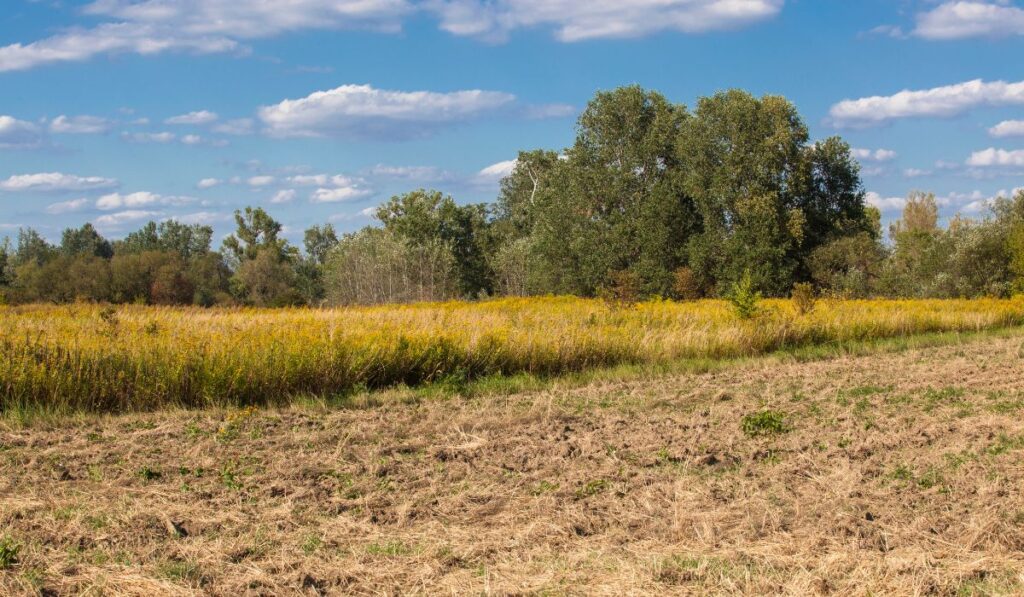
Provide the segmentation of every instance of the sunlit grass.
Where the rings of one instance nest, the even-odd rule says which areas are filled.
[[[800,315],[788,300],[765,301],[756,319],[743,320],[735,316],[727,303],[719,301],[680,303],[657,301],[622,307],[579,298],[553,297],[321,310],[198,309],[131,306],[113,308],[88,305],[0,307],[0,406],[3,410],[94,411],[120,412],[174,406],[198,407],[287,402],[297,397],[338,396],[370,388],[428,383],[459,384],[478,377],[517,373],[548,375],[625,364],[657,364],[683,359],[716,359],[757,355],[781,349],[950,331],[969,332],[1024,324],[1024,300],[821,301],[811,313]]]

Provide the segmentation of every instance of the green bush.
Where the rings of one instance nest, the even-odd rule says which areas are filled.
[[[747,320],[756,316],[759,310],[758,305],[762,298],[761,293],[755,290],[749,270],[747,270],[739,281],[734,284],[726,297],[732,305],[735,314],[741,319]]]
[[[765,410],[756,413],[752,413],[744,416],[741,421],[741,428],[744,434],[749,437],[768,436],[786,433],[789,429],[786,423],[784,414],[778,411],[769,410]]]

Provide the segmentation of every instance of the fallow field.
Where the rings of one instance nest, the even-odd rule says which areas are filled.
[[[764,301],[756,318],[740,319],[725,302],[611,304],[577,299],[550,298],[333,310],[203,310],[75,305],[3,308],[0,348],[0,594],[177,595],[584,594],[853,594],[1010,595],[1024,593],[1024,329],[1024,300],[934,301],[824,301],[803,315],[788,301]]]

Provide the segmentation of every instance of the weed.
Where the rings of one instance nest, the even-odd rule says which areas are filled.
[[[8,569],[17,564],[21,548],[21,545],[13,540],[9,535],[0,536],[0,570]]]
[[[779,411],[769,410],[765,410],[758,412],[744,415],[741,421],[741,428],[744,434],[750,437],[769,436],[781,434],[788,432],[789,428],[786,422],[785,415]]]
[[[577,489],[575,494],[577,499],[582,499],[601,493],[606,489],[608,484],[606,480],[602,479],[598,479],[594,480],[591,480],[581,487]]]
[[[137,471],[137,475],[144,481],[152,481],[162,478],[162,472],[158,469],[154,469],[147,466],[143,466]]]

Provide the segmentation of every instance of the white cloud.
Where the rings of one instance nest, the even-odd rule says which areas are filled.
[[[318,203],[329,203],[349,201],[366,197],[372,194],[372,191],[362,188],[357,185],[349,185],[330,188],[318,188],[310,197],[311,202]]]
[[[327,186],[342,187],[356,185],[363,182],[341,174],[332,175],[322,174],[305,174],[292,176],[286,179],[288,183],[297,186],[318,186],[322,187]]]
[[[61,115],[51,120],[49,128],[52,133],[65,134],[101,134],[109,131],[112,124],[109,120],[101,117],[85,115],[77,116],[71,116]]]
[[[903,171],[904,177],[911,178],[915,178],[919,177],[928,176],[932,174],[931,170],[912,168],[908,168]]]
[[[879,149],[875,150],[855,148],[851,150],[852,155],[859,160],[879,162],[891,161],[897,157],[897,153],[895,151],[887,149]]]
[[[30,122],[19,120],[13,117],[5,115],[0,115],[0,149],[28,149],[40,147],[43,143],[44,139],[38,126]]]
[[[999,123],[989,129],[989,133],[992,137],[1001,138],[1019,136],[1024,136],[1024,120],[1008,120]]]
[[[556,39],[569,42],[600,38],[630,38],[666,31],[689,33],[733,29],[771,18],[780,12],[785,0],[572,0],[290,0],[283,2],[263,0],[95,0],[84,8],[86,15],[103,21],[92,28],[74,27],[37,41],[0,47],[0,71],[24,70],[47,64],[87,60],[96,56],[129,53],[152,55],[173,51],[203,54],[247,51],[244,41],[304,30],[360,29],[394,33],[400,31],[405,18],[425,12],[437,17],[440,28],[455,35],[501,40],[517,29],[553,27]]]
[[[216,113],[204,110],[199,111],[195,111],[165,119],[165,124],[174,125],[203,125],[210,124],[218,120],[218,116]]]
[[[102,54],[133,53],[151,55],[173,50],[200,53],[229,52],[239,50],[239,43],[223,36],[199,35],[184,35],[174,30],[133,22],[103,23],[91,29],[74,28],[50,37],[26,44],[17,43],[0,47],[0,72],[26,70],[42,65],[63,62],[82,61]]]
[[[264,175],[249,177],[246,182],[249,186],[256,187],[264,187],[273,184],[276,180],[274,176]]]
[[[1024,150],[1009,150],[989,148],[984,150],[974,152],[968,159],[966,163],[968,166],[981,167],[1006,166],[1024,166]]]
[[[865,194],[865,202],[883,212],[890,212],[902,210],[906,203],[906,199],[902,197],[884,197],[876,192],[870,191]]]
[[[831,107],[830,116],[832,123],[841,127],[860,127],[884,124],[896,119],[916,117],[950,117],[962,114],[973,108],[984,106],[1024,105],[1024,81],[1013,83],[1002,81],[985,82],[979,79],[958,84],[923,90],[905,90],[890,96],[878,96],[844,100]]]
[[[218,222],[229,221],[232,215],[226,213],[202,211],[193,213],[176,216],[172,218],[181,224],[210,224]]]
[[[94,224],[98,227],[107,229],[114,228],[126,223],[156,218],[162,216],[164,212],[145,210],[127,210],[101,216],[94,220]]]
[[[297,191],[293,189],[288,189],[284,190],[280,190],[271,198],[270,203],[275,204],[289,203],[295,199],[297,195]]]
[[[184,205],[194,202],[195,198],[180,196],[167,196],[149,192],[137,192],[128,194],[113,193],[100,197],[96,202],[96,207],[101,210],[109,210],[125,208],[135,208],[156,205]]]
[[[215,187],[221,184],[224,182],[216,178],[204,178],[199,181],[196,186],[200,189],[207,189]]]
[[[455,179],[455,175],[450,172],[431,166],[394,166],[379,164],[368,170],[368,174],[372,176],[383,178],[418,181],[428,181],[432,182],[449,181]]]
[[[950,40],[983,37],[1004,37],[1024,34],[1024,9],[1010,5],[1007,0],[986,1],[970,0],[944,2],[930,11],[919,13],[913,35],[923,38],[934,40]]]
[[[78,199],[50,204],[46,209],[47,213],[56,215],[66,213],[79,211],[88,206],[92,202],[86,198],[80,198]]]
[[[506,160],[488,166],[479,171],[477,178],[493,181],[497,181],[511,175],[517,163],[517,160]]]
[[[126,141],[136,143],[151,143],[166,144],[174,141],[178,138],[174,133],[168,132],[146,133],[131,133],[125,132],[121,134],[121,138]]]
[[[253,120],[249,118],[242,118],[240,119],[233,119],[217,125],[213,127],[213,131],[221,134],[236,135],[245,135],[252,134],[255,129],[255,124]]]
[[[44,173],[17,175],[12,176],[5,180],[0,180],[0,190],[4,191],[19,192],[29,191],[38,192],[48,192],[77,191],[116,188],[120,183],[114,179],[93,176],[84,177],[56,172]]]
[[[515,101],[515,96],[507,93],[477,90],[469,90],[444,93],[425,91],[406,92],[375,89],[368,85],[345,85],[331,90],[316,92],[304,98],[283,101],[275,105],[260,107],[258,114],[269,135],[283,137],[310,137],[331,136],[349,138],[393,139],[424,136],[443,126],[476,119],[509,106]]]
[[[478,0],[442,0],[431,4],[441,19],[441,28],[455,35],[470,36],[492,40],[503,40],[512,31],[520,28],[553,27],[557,39],[566,43],[601,38],[632,38],[665,31],[688,33],[733,29],[775,16],[782,8],[784,0],[632,0],[628,2],[620,0],[498,0],[484,3]]]

